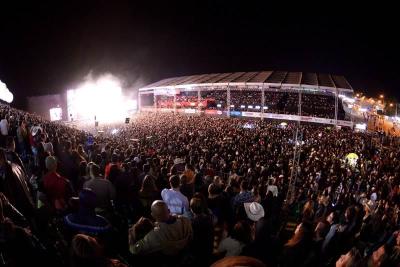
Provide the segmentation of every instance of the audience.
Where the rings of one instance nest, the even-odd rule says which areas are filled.
[[[338,266],[396,266],[400,263],[399,210],[400,200],[400,143],[398,138],[369,132],[361,133],[348,128],[336,129],[322,125],[301,124],[302,142],[293,141],[296,124],[292,123],[280,128],[279,122],[202,116],[186,116],[163,113],[138,114],[130,125],[115,125],[104,127],[104,133],[95,135],[57,123],[48,122],[37,116],[0,104],[0,113],[3,123],[0,157],[0,264],[7,266],[47,265],[52,266],[169,266],[230,266],[234,264],[253,266]],[[289,114],[296,113],[297,94],[277,92],[266,92],[266,100],[272,103],[269,113],[277,110]],[[303,99],[305,114],[330,117],[332,100],[328,96],[310,95]],[[288,185],[293,167],[293,152],[299,143],[301,146],[294,200],[287,200]],[[226,109],[226,94],[214,92],[208,95],[208,103],[218,109]],[[248,105],[257,106],[260,92],[250,91],[241,98]],[[181,95],[178,100],[193,103],[198,95]],[[345,157],[353,152],[360,157],[353,166]],[[118,134],[110,134],[113,128],[118,128]],[[231,102],[235,110],[241,103]]]

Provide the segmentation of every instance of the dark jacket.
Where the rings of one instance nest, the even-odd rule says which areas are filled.
[[[4,193],[9,200],[11,204],[17,208],[24,216],[29,217],[33,216],[34,210],[34,204],[30,190],[27,178],[25,174],[19,165],[12,163],[7,161],[4,166],[2,170],[0,170],[0,191]]]

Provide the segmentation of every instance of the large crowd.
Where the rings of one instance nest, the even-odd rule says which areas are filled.
[[[4,105],[0,105],[0,258],[0,266],[231,266],[398,266],[400,262],[399,206],[400,202],[399,143],[396,138],[375,133],[357,133],[347,128],[338,129],[321,125],[302,124],[295,139],[296,123],[284,125],[274,121],[198,116],[185,116],[168,113],[150,113],[137,115],[129,124],[118,126],[117,131],[105,131],[94,135],[56,123],[46,121],[36,116]],[[293,199],[286,198],[290,179],[295,179],[295,194]],[[359,156],[355,161],[345,158],[351,152]],[[294,159],[294,150],[300,151],[298,165]]]
[[[298,115],[298,110],[299,96],[297,92],[284,92],[266,91],[264,95],[265,102],[262,106],[262,94],[260,90],[230,90],[230,111],[237,111],[261,112],[262,108],[265,113],[276,113],[294,115]],[[304,93],[301,98],[302,102],[301,107],[303,116],[319,117],[333,119],[335,118],[335,98],[331,95],[308,93]],[[215,90],[213,91],[201,91],[200,97],[201,109],[215,109],[223,111],[227,109],[227,94],[226,90]],[[198,100],[197,91],[192,91],[188,92],[181,92],[176,98],[176,108],[198,108]],[[156,96],[157,108],[174,108],[174,96]],[[339,98],[338,109],[338,120],[344,120],[346,116],[341,100]],[[204,103],[204,99],[209,101]]]

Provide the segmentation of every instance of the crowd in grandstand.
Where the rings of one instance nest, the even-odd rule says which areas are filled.
[[[299,94],[294,92],[284,92],[266,91],[264,96],[265,102],[264,107],[262,104],[262,94],[260,90],[230,90],[230,110],[235,111],[240,111],[259,112],[263,109],[265,113],[275,113],[297,115],[298,113]],[[335,99],[333,95],[328,95],[308,93],[304,93],[301,98],[302,116],[308,116],[335,119]],[[226,90],[211,90],[209,91],[202,91],[200,96],[201,102],[201,109],[208,109],[227,110],[227,94]],[[192,91],[190,92],[183,92],[175,98],[177,108],[197,108],[198,102],[197,92]],[[157,96],[157,108],[174,108],[174,96]],[[345,113],[340,99],[339,98],[338,109],[338,119],[342,120],[345,119]]]
[[[347,128],[337,129],[320,125],[301,125],[300,140],[294,140],[295,124],[284,126],[277,122],[267,121],[152,113],[139,115],[128,125],[120,126],[119,131],[92,136],[88,133],[43,120],[33,115],[1,105],[0,196],[0,266],[211,266],[357,266],[397,266],[400,262],[399,206],[400,200],[399,143],[397,139],[372,133],[356,133]],[[293,164],[293,154],[296,146],[301,148],[294,202],[285,201]],[[359,156],[355,164],[344,159],[350,152]]]

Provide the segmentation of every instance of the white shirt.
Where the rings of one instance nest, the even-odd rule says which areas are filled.
[[[7,136],[8,134],[8,121],[6,119],[2,119],[0,122],[0,131],[3,136]]]
[[[183,214],[188,211],[189,211],[189,202],[187,197],[183,195],[180,191],[178,191],[171,189],[163,189],[161,193],[161,196],[163,200],[167,205],[169,209],[172,214],[179,214],[179,215]]]
[[[244,246],[245,245],[236,240],[230,237],[226,237],[228,238],[223,239],[219,245],[218,250],[218,252],[224,252],[226,251],[225,257],[230,256],[236,256],[240,255]]]
[[[276,185],[268,185],[267,189],[267,193],[269,191],[271,191],[274,197],[277,197],[278,195],[278,189]]]

